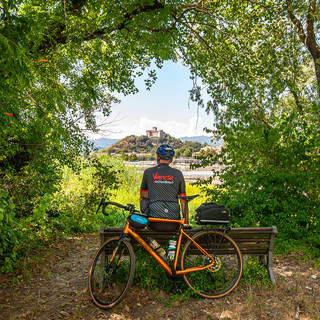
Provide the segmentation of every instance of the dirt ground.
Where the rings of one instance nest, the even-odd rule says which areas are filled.
[[[180,319],[249,319],[284,319],[297,320],[320,319],[320,267],[315,267],[313,261],[304,261],[303,257],[294,255],[278,258],[274,258],[274,268],[276,280],[276,285],[263,286],[255,284],[250,285],[241,283],[229,296],[216,300],[203,299],[184,301],[173,301],[170,296],[159,289],[157,293],[142,289],[137,286],[131,288],[126,298],[116,307],[109,311],[103,311],[94,306],[90,299],[87,287],[88,274],[91,261],[99,245],[99,238],[96,234],[69,238],[42,250],[32,259],[33,265],[28,265],[22,273],[13,275],[0,277],[0,319],[35,319],[39,320],[68,319],[163,319],[167,320]]]

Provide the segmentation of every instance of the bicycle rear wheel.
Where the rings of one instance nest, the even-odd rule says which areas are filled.
[[[243,265],[241,253],[233,239],[219,231],[211,230],[204,230],[194,235],[192,239],[204,249],[213,258],[215,265],[207,269],[189,273],[183,275],[184,279],[188,286],[192,289],[199,295],[206,298],[219,298],[228,294],[236,287],[240,280],[242,273],[242,269]],[[206,266],[212,262],[210,258],[202,254],[192,241],[189,240],[186,244],[183,250],[181,260],[181,270],[199,266]]]
[[[97,252],[90,269],[89,280],[89,289],[91,297],[95,305],[102,309],[109,309],[117,305],[124,298],[132,283],[134,277],[135,267],[135,256],[132,247],[129,242],[123,241],[119,242],[119,237],[109,239],[103,244]],[[113,253],[114,257],[112,261],[111,260]]]

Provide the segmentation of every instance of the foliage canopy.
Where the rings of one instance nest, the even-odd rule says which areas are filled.
[[[227,201],[238,215],[244,218],[243,223],[280,224],[291,237],[298,238],[301,231],[311,233],[320,228],[319,176],[320,115],[319,110],[320,78],[319,0],[257,0],[205,0],[201,1],[179,0],[125,0],[121,1],[101,0],[0,0],[0,175],[2,190],[2,206],[14,203],[14,210],[18,217],[31,215],[35,205],[45,193],[53,193],[60,174],[59,170],[63,164],[75,165],[76,154],[88,152],[89,145],[83,130],[99,131],[96,114],[110,115],[112,105],[118,102],[116,93],[131,94],[137,92],[134,79],[147,73],[146,86],[150,89],[156,78],[156,72],[150,68],[152,62],[160,68],[166,60],[179,61],[190,68],[194,85],[190,92],[191,99],[214,114],[215,124],[212,133],[225,142],[223,155],[203,158],[203,165],[222,162],[226,170],[217,173],[224,184],[219,192],[212,195],[215,199]],[[209,98],[205,104],[202,83]],[[14,221],[12,215],[0,221]],[[310,239],[315,243],[320,240]]]

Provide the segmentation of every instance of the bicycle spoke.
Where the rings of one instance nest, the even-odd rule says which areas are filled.
[[[119,238],[114,238],[107,241],[98,251],[91,267],[89,281],[89,289],[94,303],[99,307],[103,309],[111,308],[121,301],[130,287],[134,276],[135,262],[134,254],[131,245],[123,241],[117,248]]]
[[[214,262],[213,266],[203,270],[190,273],[184,275],[184,279],[189,286],[201,296],[209,298],[218,298],[227,294],[233,290],[239,282],[242,272],[242,259],[240,251],[232,239],[222,233],[211,230],[206,231],[202,231],[194,236],[193,239],[199,244],[211,255],[212,259],[202,254],[191,241],[187,243],[183,251],[182,258],[182,268],[183,270],[197,266],[206,266]]]

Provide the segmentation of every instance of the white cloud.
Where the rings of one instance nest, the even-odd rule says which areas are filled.
[[[119,133],[111,134],[110,137],[119,138],[130,135],[145,135],[146,131],[156,127],[163,130],[167,133],[175,137],[206,135],[202,128],[206,126],[202,118],[193,117],[187,122],[180,121],[176,120],[172,120],[162,121],[164,120],[151,119],[146,117],[142,117],[137,121],[133,122],[128,119],[124,119],[119,123],[113,127],[113,131]]]

